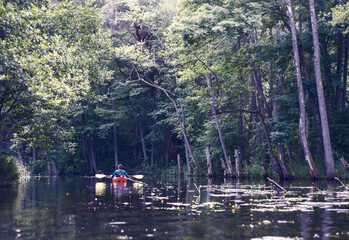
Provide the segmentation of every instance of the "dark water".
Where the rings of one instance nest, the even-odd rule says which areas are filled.
[[[337,182],[289,182],[282,185],[288,192],[279,191],[269,182],[236,181],[197,179],[182,180],[172,179],[168,180],[145,177],[142,181],[150,183],[146,187],[129,181],[126,185],[120,184],[113,184],[107,179],[98,180],[93,178],[73,177],[63,177],[61,178],[35,178],[21,184],[16,188],[0,188],[0,239],[349,239],[349,193]]]

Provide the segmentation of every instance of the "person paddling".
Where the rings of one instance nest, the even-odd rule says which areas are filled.
[[[118,167],[117,171],[116,169],[112,176],[113,179],[114,176],[119,177],[121,175],[126,176],[124,177],[128,177],[128,175],[126,171],[124,169],[122,164],[119,164]]]

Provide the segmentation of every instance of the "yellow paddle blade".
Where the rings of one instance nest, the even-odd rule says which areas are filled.
[[[103,178],[107,176],[103,174],[102,174],[95,174],[95,177],[98,178]]]
[[[141,179],[145,176],[143,175],[132,175],[133,178],[137,179]]]

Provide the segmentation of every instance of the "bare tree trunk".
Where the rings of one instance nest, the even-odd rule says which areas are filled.
[[[321,74],[320,58],[320,54],[317,25],[314,4],[314,0],[309,0],[309,4],[310,14],[312,26],[313,39],[314,49],[314,61],[315,75],[317,88],[319,107],[321,120],[323,140],[325,156],[326,173],[327,179],[332,179],[335,177],[333,156],[331,144],[329,128],[328,124],[326,108],[323,90]]]
[[[53,159],[52,161],[52,174],[53,176],[57,176],[58,174],[58,173],[55,161]]]
[[[141,122],[141,117],[139,116],[137,116],[138,124],[139,128],[139,132],[141,141],[142,148],[144,160],[147,165],[148,165],[148,161],[146,149],[144,138],[144,129]]]
[[[36,148],[34,147],[32,147],[32,154],[33,162],[35,163],[37,160]]]
[[[323,150],[322,145],[323,147],[322,133],[320,117],[315,103],[315,99],[312,93],[310,91],[308,94],[310,107],[311,107],[312,112],[316,127],[316,132],[318,136],[319,143],[318,146],[318,150],[319,156],[323,154]],[[299,45],[299,49],[300,61],[304,76],[306,82],[307,81],[311,81],[309,73],[307,69],[308,69],[307,64],[304,53],[302,45]]]
[[[225,163],[225,161],[221,158],[220,157],[221,162],[221,166],[226,174],[229,172],[229,171]]]
[[[139,152],[138,148],[138,144],[134,144],[133,147],[133,157],[135,162],[141,162],[139,161],[138,152]],[[136,134],[135,139],[138,140],[139,134],[138,120],[136,117],[135,126],[135,131],[136,129],[135,134]]]
[[[210,148],[208,147],[206,147],[205,151],[207,163],[208,176],[211,177],[215,175],[213,168],[212,161],[210,154]]]
[[[206,82],[207,80],[207,85],[210,91],[211,99],[212,102],[211,111],[216,124],[217,129],[221,145],[226,163],[228,166],[228,160],[229,162],[228,155],[223,137],[222,131],[220,125],[217,114],[216,113],[215,100],[217,97],[214,93],[212,81],[210,77],[205,74]],[[229,172],[229,175],[234,175],[234,172]]]
[[[346,104],[347,98],[347,87],[348,69],[348,57],[349,39],[349,33],[345,34],[344,45],[344,51],[343,76],[343,84],[342,101],[342,109],[344,109]]]
[[[340,30],[340,32],[338,32],[337,45],[337,65],[336,76],[337,80],[336,89],[336,95],[335,102],[337,107],[340,107],[341,103],[341,97],[342,99],[341,92],[342,94],[341,83],[342,83],[341,79],[342,75],[343,57],[343,34]]]
[[[96,162],[96,155],[94,147],[93,140],[92,138],[88,138],[88,155],[90,170],[90,174],[93,175],[97,173]]]
[[[270,134],[268,129],[265,124],[264,119],[265,118],[261,115],[259,115],[261,119],[261,122],[264,130],[266,141],[267,139],[268,151],[269,157],[272,164],[273,168],[278,175],[280,179],[283,179],[284,177],[284,175],[281,169],[280,164],[278,160],[274,155],[273,153],[272,146],[270,138]]]
[[[236,173],[236,177],[239,178],[244,178],[243,171],[242,172],[242,167],[240,155],[240,151],[241,150],[237,149],[235,151],[235,159]]]
[[[326,98],[331,100],[332,101],[334,94],[333,84],[332,81],[331,64],[329,58],[330,60],[328,53],[328,43],[326,38],[322,38],[321,43],[321,50],[322,58],[324,61],[324,74],[326,82]]]
[[[320,178],[316,168],[314,163],[308,146],[308,142],[305,129],[305,113],[304,94],[301,75],[300,66],[300,60],[299,56],[296,31],[294,17],[293,13],[292,0],[286,0],[291,30],[292,42],[294,57],[294,61],[296,73],[297,80],[298,94],[300,112],[299,125],[299,129],[302,147],[304,152],[305,157],[308,167],[310,175],[313,179]]]
[[[116,169],[119,163],[118,158],[118,151],[117,136],[117,127],[115,122],[114,121],[113,132],[113,139],[114,137],[113,141],[114,140],[113,144],[114,152],[114,157],[115,167]]]
[[[114,119],[113,132],[113,142],[114,158],[114,163],[116,169],[119,163],[118,157],[118,153],[117,130],[116,119]],[[116,107],[114,99],[112,99],[112,106],[114,111],[116,111]]]
[[[151,169],[153,169],[154,161],[154,145],[152,142],[151,149],[151,162],[150,160]]]
[[[278,154],[280,167],[281,169],[283,174],[283,178],[286,179],[292,178],[294,176],[291,176],[289,168],[286,161],[285,162],[284,145],[279,141],[276,143],[277,145]],[[275,99],[274,98],[274,93],[273,88],[274,90],[273,84],[274,86],[273,75],[273,65],[271,61],[270,63],[270,93],[269,93],[271,100],[272,98],[271,103],[274,120],[277,122],[279,121],[279,116],[278,105]],[[277,83],[277,87],[280,89],[283,81],[283,79],[281,74],[282,70],[278,69],[278,73],[277,78],[278,76]],[[278,38],[280,34],[279,29],[279,23],[277,26],[276,37]],[[282,91],[281,91],[277,93],[279,97],[280,96],[282,95]],[[272,35],[272,33],[269,34]]]
[[[179,174],[181,176],[185,175],[184,174],[181,164],[181,159],[180,154],[177,154],[177,159]]]
[[[185,151],[187,166],[187,174],[188,176],[192,176],[193,174],[191,165],[190,160],[189,154],[188,151],[186,143],[185,145]]]
[[[292,166],[293,165],[292,154],[289,144],[287,143],[286,145],[288,158],[290,166],[291,165]]]
[[[167,141],[166,140],[165,147],[165,152],[164,150],[165,154],[165,160],[166,166],[169,166],[169,149],[168,145],[169,145]]]

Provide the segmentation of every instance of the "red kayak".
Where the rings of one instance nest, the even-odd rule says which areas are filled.
[[[126,182],[127,180],[127,178],[123,175],[119,175],[118,177],[114,176],[112,179],[113,182]]]

